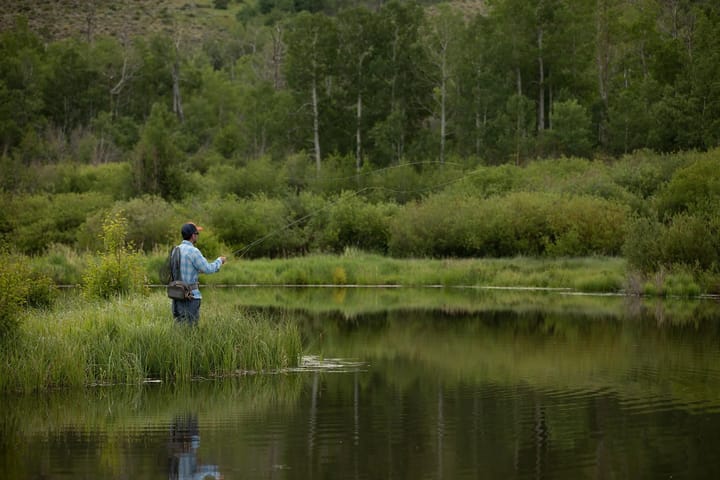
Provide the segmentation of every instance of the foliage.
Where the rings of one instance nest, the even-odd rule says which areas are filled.
[[[79,228],[90,215],[108,207],[111,203],[111,199],[107,196],[96,192],[86,193],[67,193],[52,195],[19,195],[10,199],[6,207],[11,214],[9,224],[13,237],[12,245],[22,253],[29,254],[42,253],[50,244],[59,243],[74,246]]]
[[[179,167],[182,162],[181,152],[173,138],[172,130],[174,123],[171,113],[167,111],[163,104],[155,104],[146,124],[141,133],[140,139],[133,152],[133,178],[137,194],[148,193],[158,195],[168,200],[182,198],[190,193],[183,181],[183,170]]]
[[[56,294],[56,289],[50,278],[32,269],[29,259],[25,256],[10,252],[6,246],[0,246],[0,263],[4,266],[0,271],[0,346],[15,334],[19,325],[21,311],[26,307],[45,307],[51,305]]]
[[[176,231],[183,222],[182,218],[177,211],[177,208],[158,196],[145,195],[125,202],[116,202],[108,211],[100,211],[89,217],[80,230],[77,243],[80,248],[94,250],[102,248],[106,218],[121,215],[126,221],[126,228],[125,239],[131,244],[144,251],[152,250],[156,245],[167,245],[173,242],[177,237]]]
[[[486,199],[443,194],[431,196],[421,203],[410,205],[398,213],[391,224],[389,245],[390,253],[399,256],[475,256],[490,257],[522,255],[562,255],[573,256],[590,254],[614,255],[619,253],[624,237],[627,209],[619,203],[594,197],[520,192]]]
[[[704,215],[682,213],[672,217],[668,224],[647,218],[638,218],[630,223],[623,251],[629,265],[645,273],[656,272],[681,267],[692,270],[696,273],[702,271],[717,272],[720,261],[720,215],[716,213],[710,216]]]
[[[563,102],[555,102],[551,115],[552,128],[549,133],[553,143],[553,149],[556,154],[571,156],[588,157],[591,152],[591,145],[590,141],[591,131],[591,125],[590,118],[584,107],[579,104],[576,99]]]
[[[83,292],[87,298],[109,298],[116,296],[143,292],[145,288],[145,278],[138,254],[132,245],[126,242],[127,229],[128,223],[121,213],[107,216],[103,224],[102,238],[104,246],[104,251],[99,253],[99,258],[89,266],[83,277]]]
[[[76,7],[85,14],[62,15],[48,22],[41,2],[17,10],[17,5],[8,5],[0,40],[0,143],[3,159],[25,167],[41,163],[131,161],[136,194],[184,195],[183,178],[167,165],[168,159],[178,162],[202,149],[212,149],[234,164],[268,155],[274,158],[311,151],[318,170],[330,156],[342,157],[358,168],[368,160],[381,167],[408,161],[471,155],[492,164],[525,164],[531,159],[556,155],[582,156],[623,155],[643,148],[668,153],[683,150],[708,150],[718,146],[718,92],[720,9],[710,3],[646,1],[642,2],[543,2],[534,9],[519,0],[495,0],[490,8],[463,8],[464,1],[430,7],[434,2],[352,2],[265,0],[241,5],[225,0],[214,0],[213,6],[188,4],[176,9],[146,4],[147,15],[110,2]],[[186,112],[176,125],[172,116],[181,105]],[[87,28],[84,18],[97,22],[97,34]],[[175,34],[158,33],[175,24]],[[15,189],[14,178],[2,182]]]
[[[343,192],[337,199],[329,203],[327,210],[327,221],[321,233],[318,246],[321,251],[341,252],[348,247],[355,247],[363,250],[384,253],[387,249],[389,233],[389,223],[397,208],[392,204],[370,204],[359,197],[349,192]]]
[[[220,240],[234,249],[237,254],[254,256],[275,255],[298,248],[297,239],[292,230],[286,228],[289,222],[290,213],[282,201],[278,199],[272,199],[262,194],[248,199],[244,199],[231,195],[212,201],[208,206],[208,210],[210,221],[214,226]]]
[[[55,285],[75,286],[82,284],[82,274],[86,271],[89,260],[89,253],[80,254],[77,250],[69,246],[61,244],[53,244],[49,246],[44,255],[40,256],[35,256],[31,258],[32,269],[42,275],[48,278]]]
[[[678,213],[691,212],[705,212],[720,211],[720,170],[718,166],[720,159],[720,149],[708,153],[706,157],[696,161],[689,165],[676,171],[665,188],[660,191],[658,197],[658,212],[661,218],[669,218]]]

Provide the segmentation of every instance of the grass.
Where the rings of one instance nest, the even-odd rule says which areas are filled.
[[[165,292],[156,292],[147,296],[140,295],[103,302],[84,303],[78,296],[68,296],[51,310],[28,310],[22,320],[17,337],[3,347],[0,368],[0,391],[34,391],[48,388],[122,383],[137,384],[149,379],[168,381],[186,381],[196,377],[211,377],[233,375],[255,371],[276,370],[297,365],[302,350],[300,336],[296,328],[281,319],[246,312],[233,306],[214,302],[211,294],[203,303],[200,325],[196,328],[174,325]]]
[[[584,293],[614,293],[668,297],[672,296],[689,297],[720,292],[720,279],[717,274],[706,272],[697,276],[684,267],[649,275],[642,275],[629,270],[625,259],[618,257],[539,258],[533,257],[456,259],[400,259],[348,249],[343,255],[313,254],[300,257],[269,259],[255,259],[231,258],[218,274],[200,276],[201,283],[209,285],[349,285],[456,286],[561,289]],[[62,247],[53,247],[46,256],[31,258],[31,264],[34,269],[49,276],[58,284],[76,285],[93,258],[91,254],[79,254]],[[157,271],[167,255],[167,249],[158,248],[155,252],[143,255],[141,261],[144,266],[148,285],[162,284]]]
[[[260,285],[331,285],[476,286],[576,289],[586,286],[618,292],[623,286],[626,265],[624,259],[605,257],[593,257],[574,259],[543,259],[524,257],[504,259],[397,259],[352,251],[342,255],[325,255],[319,254],[284,259],[230,260],[220,273],[202,278],[207,284]]]

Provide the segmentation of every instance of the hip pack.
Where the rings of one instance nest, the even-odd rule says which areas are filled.
[[[198,284],[189,284],[185,282],[177,280],[175,281],[171,281],[167,286],[167,294],[169,298],[176,300],[186,300],[193,299],[192,291],[196,288],[198,288]]]

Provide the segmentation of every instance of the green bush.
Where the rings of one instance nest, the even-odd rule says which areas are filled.
[[[693,214],[699,212],[705,213],[720,210],[720,164],[720,150],[716,150],[686,166],[678,170],[664,189],[658,193],[658,212],[661,219],[668,219],[676,214],[686,212]]]
[[[309,172],[310,176],[306,181],[311,192],[324,195],[340,194],[343,191],[361,188],[365,185],[358,186],[358,182],[362,181],[362,176],[357,173],[355,169],[354,157],[346,156],[332,155],[323,160],[320,173],[313,170]]]
[[[321,239],[318,246],[322,250],[332,251],[338,253],[343,251],[347,247],[356,247],[364,250],[382,253],[386,251],[389,233],[389,220],[395,212],[397,207],[393,204],[372,204],[352,192],[344,192],[334,201],[330,202],[327,215],[328,221],[320,235]]]
[[[711,224],[706,218],[685,214],[680,214],[673,217],[672,221],[665,229],[661,237],[660,254],[663,264],[670,266],[678,265],[698,268],[702,270],[707,270],[717,266],[719,253],[718,248],[718,236],[720,232],[717,228],[711,228]]]
[[[3,263],[3,267],[0,271],[0,344],[14,333],[17,327],[19,314],[26,305],[29,292],[29,286],[26,281],[27,279],[27,272],[23,266],[24,262],[16,256],[13,256],[6,252],[0,252],[0,259]]]
[[[625,156],[613,164],[611,168],[611,176],[614,182],[631,193],[643,199],[648,199],[655,195],[664,184],[668,182],[682,161],[677,155],[667,155],[663,156],[647,151],[638,151],[631,155]]]
[[[68,245],[75,245],[77,236],[81,226],[88,217],[109,207],[112,201],[109,196],[93,192],[87,193],[68,193],[49,196],[43,195],[21,195],[14,197],[9,206],[11,222],[12,246],[18,249],[21,253],[30,254],[42,253],[49,245],[56,243]]]
[[[282,200],[269,198],[262,194],[249,199],[238,198],[234,195],[229,195],[221,199],[208,202],[207,210],[210,217],[210,222],[214,227],[220,241],[228,245],[238,254],[254,257],[279,255],[288,251],[294,251],[298,246],[298,241],[293,229],[289,226],[292,222],[290,213]]]
[[[630,266],[644,273],[658,272],[664,269],[682,268],[691,269],[698,274],[702,271],[717,271],[720,260],[720,215],[692,215],[683,213],[676,215],[666,224],[647,218],[639,218],[630,223],[623,250]]]
[[[32,270],[48,278],[56,285],[79,285],[82,281],[82,274],[86,270],[88,255],[79,255],[76,250],[66,245],[60,244],[52,244],[48,248],[44,255],[32,257]]]
[[[560,198],[552,201],[552,205],[548,207],[550,228],[554,239],[548,246],[548,254],[568,256],[601,255],[613,256],[621,254],[626,232],[626,228],[629,211],[628,207],[613,201],[595,197],[581,196],[575,196],[567,198]]]
[[[247,165],[239,168],[223,164],[210,167],[208,175],[218,186],[217,192],[221,195],[232,194],[245,198],[262,193],[272,196],[279,196],[288,189],[288,175],[285,166],[277,164],[267,157],[249,161]]]
[[[13,335],[19,323],[19,316],[23,308],[28,306],[35,307],[49,306],[53,302],[56,295],[56,288],[50,278],[33,270],[30,261],[27,257],[9,252],[6,246],[1,246],[0,251],[0,261],[3,267],[0,271],[0,344]]]
[[[467,196],[442,194],[429,197],[422,202],[404,206],[391,222],[389,248],[392,255],[411,256],[461,256],[502,257],[520,255],[619,255],[623,242],[627,208],[616,202],[600,198],[525,192],[516,193],[484,199]]]
[[[443,194],[429,196],[422,202],[416,202],[404,205],[390,221],[388,245],[389,252],[395,256],[416,257],[431,256],[437,257],[452,256],[464,256],[483,255],[475,246],[485,243],[481,235],[485,232],[470,226],[482,224],[485,218],[482,209],[482,200],[474,197]]]
[[[147,252],[152,250],[159,245],[164,246],[173,242],[178,238],[180,225],[184,222],[181,215],[177,212],[177,208],[158,196],[144,195],[125,202],[117,202],[107,211],[98,212],[87,219],[78,235],[77,244],[80,248],[94,250],[101,248],[103,225],[108,216],[121,215],[127,222],[126,240],[143,251]]]
[[[104,251],[99,254],[99,259],[91,264],[83,276],[83,292],[87,298],[102,298],[106,299],[114,296],[144,292],[146,281],[139,255],[132,245],[126,242],[125,237],[127,230],[127,220],[119,214],[106,217],[103,226],[103,233]]]

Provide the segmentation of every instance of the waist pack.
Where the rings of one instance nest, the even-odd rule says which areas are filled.
[[[176,300],[188,300],[194,298],[192,294],[193,289],[198,288],[198,284],[189,284],[185,282],[181,281],[171,281],[167,286],[167,294],[169,298]]]

